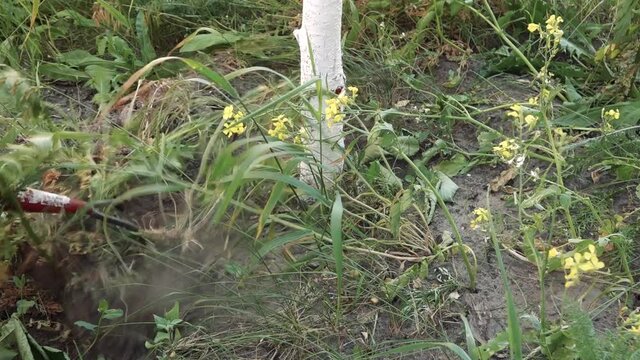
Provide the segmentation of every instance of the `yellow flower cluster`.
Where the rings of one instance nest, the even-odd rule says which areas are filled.
[[[602,118],[605,120],[609,121],[614,120],[618,120],[620,117],[620,113],[618,109],[612,110],[614,109],[611,109],[605,112],[603,107],[602,112]]]
[[[604,132],[610,132],[614,130],[612,123],[614,120],[618,120],[620,117],[620,113],[618,109],[612,110],[614,109],[611,109],[607,111],[603,108],[601,112],[601,117],[603,121],[603,123],[602,128]]]
[[[571,255],[563,259],[563,266],[565,270],[565,287],[568,288],[576,284],[579,279],[580,274],[583,273],[593,272],[601,269],[605,267],[604,263],[598,259],[595,246],[590,244],[587,251],[581,253],[577,252],[571,257]],[[551,257],[553,251],[549,251],[549,256]],[[558,254],[556,249],[556,256]]]
[[[227,121],[224,124],[223,134],[230,138],[235,134],[243,134],[246,130],[245,124],[241,122],[242,118],[246,115],[241,111],[234,111],[233,105],[229,105],[224,108],[222,118]]]
[[[268,130],[268,134],[279,139],[279,140],[284,141],[289,135],[290,129],[289,131],[289,126],[291,126],[291,121],[283,115],[280,115],[272,120],[272,127]]]
[[[281,142],[285,140],[291,136],[291,129],[293,126],[291,120],[283,115],[279,115],[278,117],[272,119],[272,127],[268,131],[268,135],[278,138]],[[297,144],[301,144],[304,140],[308,138],[307,133],[304,128],[300,128],[296,135],[293,138],[293,142]]]
[[[327,122],[327,126],[330,127],[335,123],[343,121],[345,117],[345,114],[341,112],[341,107],[354,103],[355,99],[357,96],[359,89],[353,86],[349,86],[348,89],[351,94],[349,97],[344,91],[339,94],[336,98],[329,99],[325,101],[327,106],[325,112]]]
[[[490,220],[489,216],[490,214],[488,210],[484,208],[478,208],[473,211],[473,215],[477,217],[470,222],[470,227],[475,230],[479,228],[481,224],[488,222]]]
[[[628,331],[636,335],[640,336],[640,310],[636,309],[637,310],[632,311],[624,322],[623,325]]]
[[[504,161],[509,163],[511,161],[516,157],[517,152],[520,147],[519,146],[514,139],[507,139],[500,142],[497,146],[493,147],[493,152],[497,155]]]
[[[507,112],[507,116],[512,117],[516,119],[520,119],[521,118],[523,113],[523,109],[521,105],[517,104],[515,104],[510,107],[510,110],[512,111]]]
[[[528,129],[533,129],[537,123],[538,117],[531,114],[524,115],[524,109],[520,104],[515,104],[510,107],[511,111],[507,112],[507,116],[512,117],[520,123],[524,123],[530,128]],[[535,105],[537,105],[537,98],[532,98],[528,100],[531,105],[535,100]]]
[[[541,38],[553,39],[555,44],[558,45],[564,33],[560,28],[560,24],[564,21],[562,17],[554,15],[551,15],[546,21],[546,25],[544,31],[540,24],[531,23],[527,25],[528,31],[532,33],[539,32]]]

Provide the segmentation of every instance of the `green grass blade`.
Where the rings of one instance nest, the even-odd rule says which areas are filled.
[[[309,230],[305,229],[288,233],[271,240],[267,242],[259,248],[258,253],[259,257],[263,257],[269,253],[276,249],[292,242],[297,241],[304,238],[313,236],[313,232]]]
[[[231,84],[225,77],[214,71],[210,69],[203,64],[197,61],[191,59],[181,58],[182,61],[193,70],[202,75],[225,91],[233,97],[238,99],[239,95],[235,89]]]
[[[149,185],[143,185],[127,191],[113,200],[112,205],[114,205],[141,196],[158,194],[165,193],[175,192],[184,190],[188,186],[185,184],[151,184]]]
[[[268,200],[263,209],[258,220],[258,225],[256,233],[256,239],[259,238],[264,228],[264,226],[269,216],[273,211],[280,200],[287,184],[279,180],[273,187],[270,195]],[[289,162],[286,168],[282,170],[284,174],[290,174],[291,171],[298,166],[298,162]]]
[[[493,219],[490,215],[489,223],[490,233],[498,265],[506,295],[507,311],[508,334],[509,338],[510,358],[516,360],[522,359],[522,333],[512,291],[509,284],[509,281],[502,257],[501,252],[493,223]],[[488,198],[487,200],[487,207],[490,211]]]
[[[377,353],[374,358],[382,358],[386,359],[391,357],[391,355],[407,355],[414,352],[438,348],[444,348],[449,350],[458,356],[459,359],[466,360],[473,360],[462,348],[452,343],[444,342],[418,341],[414,342],[408,342],[394,348]]]
[[[477,348],[474,336],[472,332],[471,327],[467,319],[464,315],[460,315],[463,322],[465,330],[465,337],[467,345],[467,349],[468,353],[472,360],[479,360],[479,352]]]
[[[149,28],[143,11],[139,11],[136,18],[136,34],[138,39],[138,43],[140,47],[140,51],[144,62],[149,62],[156,58],[157,56],[151,40],[149,32]]]
[[[341,307],[340,306],[343,284],[344,256],[343,249],[342,218],[344,209],[342,203],[341,197],[339,193],[337,193],[332,207],[330,225],[330,230],[332,241],[333,253],[335,264],[337,280],[338,309]],[[338,319],[340,314],[339,309],[338,311]]]

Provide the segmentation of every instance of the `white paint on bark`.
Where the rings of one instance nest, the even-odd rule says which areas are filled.
[[[300,50],[301,84],[316,78],[321,80],[323,89],[332,92],[336,89],[345,87],[345,78],[342,61],[341,36],[342,0],[304,0],[301,28],[294,31]],[[342,135],[343,123],[334,124],[329,128],[326,121],[318,122],[310,113],[306,113],[309,136],[308,147],[317,161],[322,163],[324,180],[327,185],[342,171],[344,160],[344,139]],[[302,163],[300,167],[300,175],[302,180],[315,185],[313,174],[320,174],[317,166]],[[323,97],[323,103],[319,105],[319,98],[315,96],[308,101],[324,114],[326,96]]]

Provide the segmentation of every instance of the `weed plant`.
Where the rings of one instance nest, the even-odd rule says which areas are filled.
[[[15,192],[27,186],[43,187],[92,200],[110,212],[139,198],[153,204],[165,229],[151,228],[133,235],[101,225],[95,232],[101,240],[87,246],[114,276],[104,283],[150,282],[139,263],[144,259],[170,270],[172,287],[147,306],[165,306],[164,316],[154,315],[155,335],[147,340],[147,351],[160,358],[354,358],[457,357],[463,359],[513,358],[586,359],[626,359],[640,356],[637,269],[638,205],[640,201],[638,120],[638,16],[633,0],[555,2],[521,0],[503,3],[452,1],[345,1],[345,54],[350,86],[339,94],[323,92],[317,81],[299,85],[295,79],[295,44],[289,35],[301,6],[293,1],[97,1],[93,4],[12,0],[0,4],[0,151],[0,190],[4,204],[15,205]],[[0,260],[14,260],[19,244],[28,242],[55,260],[52,248],[78,231],[79,218],[51,219],[8,211],[1,218]],[[314,111],[306,99],[316,95],[329,106],[327,114],[313,114],[320,121],[345,123],[345,169],[335,181],[326,183],[321,167],[306,148],[308,128],[302,114]],[[465,298],[481,287],[482,272],[493,270],[481,248],[485,240],[495,257],[505,298],[504,329],[485,338],[479,334]],[[41,90],[57,86],[50,81],[80,82],[92,91],[95,119],[72,119],[43,95]],[[495,102],[467,90],[464,78],[474,76],[492,84],[495,73],[526,74],[526,96]],[[470,210],[470,217],[460,216],[459,184],[470,171],[498,167],[501,172]],[[79,353],[88,353],[103,337],[128,326],[129,314],[102,302],[97,326],[86,320],[77,325],[94,333],[95,340]],[[24,314],[15,314],[1,326],[0,350],[37,351],[36,342],[25,348]],[[520,265],[535,273],[539,297],[535,311],[524,311],[514,290],[519,285],[511,271]],[[313,164],[316,187],[297,179],[299,163]],[[460,127],[476,133],[477,141],[471,147],[457,142]],[[242,258],[220,259],[233,243],[240,243]],[[437,63],[444,58],[456,65],[439,77]],[[495,192],[506,192],[498,210]],[[594,323],[604,316],[609,318],[605,328]]]

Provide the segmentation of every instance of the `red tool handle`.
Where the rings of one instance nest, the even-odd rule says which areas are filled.
[[[63,195],[56,194],[34,189],[28,188],[25,190],[18,193],[18,201],[23,211],[27,212],[48,213],[58,213],[63,212],[70,213],[74,213],[86,206],[86,202],[68,197]]]
[[[22,210],[31,213],[74,213],[86,207],[87,203],[81,200],[71,198],[66,196],[34,189],[28,188],[24,191],[19,192],[17,198]],[[122,227],[135,232],[140,231],[137,225],[125,220],[106,215],[91,208],[87,208],[86,214],[98,220],[105,221],[110,224]]]

